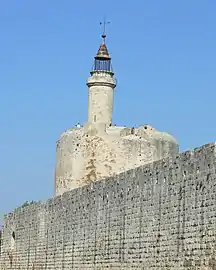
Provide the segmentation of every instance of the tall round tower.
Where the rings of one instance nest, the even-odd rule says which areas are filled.
[[[116,86],[116,79],[114,78],[114,74],[112,70],[111,61],[111,57],[110,57],[105,43],[105,39],[106,35],[102,34],[103,41],[95,57],[94,62],[93,69],[90,73],[91,75],[87,81],[87,85],[89,89],[88,108],[88,123],[95,123],[100,124],[111,125],[112,123],[113,102],[114,96],[114,89]]]
[[[140,166],[169,156],[175,156],[178,152],[178,145],[175,139],[168,134],[159,131],[147,125],[136,128],[132,128],[121,126],[112,126],[112,119],[114,91],[116,83],[111,65],[111,58],[108,52],[105,41],[106,34],[102,35],[103,41],[95,57],[93,68],[87,81],[87,85],[89,89],[88,120],[83,126],[81,124],[69,129],[62,133],[57,143],[56,156],[55,187],[55,195],[63,194],[66,191],[87,185],[94,182]]]

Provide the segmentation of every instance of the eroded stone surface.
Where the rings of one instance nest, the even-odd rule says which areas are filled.
[[[120,173],[147,163],[178,154],[179,148],[175,139],[170,134],[159,132],[150,126],[145,125],[138,128],[130,128],[113,126],[112,120],[114,93],[117,83],[111,68],[111,60],[104,40],[95,58],[93,69],[90,73],[91,74],[87,80],[88,92],[88,119],[84,126],[71,129],[63,133],[57,143],[56,158],[55,185],[55,195],[59,195],[69,190],[83,186],[107,177],[113,176]]]
[[[215,165],[215,145],[209,145],[194,151],[184,153],[177,157],[178,151],[178,145],[175,139],[167,133],[159,132],[150,126],[141,126],[137,128],[116,127],[112,125],[112,118],[114,91],[117,83],[111,68],[111,60],[104,40],[95,58],[93,68],[87,81],[89,89],[88,119],[83,127],[78,126],[63,133],[57,143],[55,182],[55,195],[59,195],[43,203],[37,203],[16,209],[13,213],[7,215],[4,222],[2,244],[0,256],[0,269],[27,270],[112,269],[205,269],[215,269],[215,210],[214,206],[216,189],[214,185]],[[152,162],[163,158],[168,158],[154,163]],[[140,166],[148,163],[152,163],[145,166]]]
[[[188,269],[199,270],[214,270],[216,266],[216,247],[215,243],[216,233],[216,181],[216,144],[210,144],[194,150],[182,153],[177,156],[164,159],[122,173],[67,192],[43,203],[38,203],[21,208],[6,216],[3,229],[3,244],[0,259],[0,269],[36,269],[40,270],[51,269],[65,270],[78,269],[147,269],[184,270]],[[13,231],[15,235],[15,242],[11,241]]]
[[[139,166],[148,163],[164,158],[177,155],[179,150],[176,140],[170,134],[159,132],[150,126],[145,125],[138,128],[129,128],[112,126],[107,128],[103,125],[88,124],[84,127],[71,129],[63,133],[60,139],[57,143],[56,160],[56,185],[55,189],[57,195],[61,194],[66,191],[75,188],[80,187],[95,181],[118,174],[122,172]]]

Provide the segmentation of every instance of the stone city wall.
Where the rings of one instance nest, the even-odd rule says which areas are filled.
[[[18,209],[6,216],[3,231],[3,242],[0,258],[0,269],[26,270],[31,269],[37,270],[54,269],[62,270],[81,269],[165,269],[173,270],[194,269],[216,270],[216,264],[216,157],[216,144],[209,144],[197,149],[179,154],[176,158],[167,158],[91,184],[80,188],[69,191],[46,202],[34,204]]]

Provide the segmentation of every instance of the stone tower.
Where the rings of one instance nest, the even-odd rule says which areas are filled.
[[[88,123],[103,124],[109,127],[112,123],[113,101],[114,93],[114,89],[116,86],[116,81],[114,77],[113,78],[114,73],[112,72],[111,61],[105,42],[105,37],[104,40],[100,47],[96,56],[95,56],[93,69],[90,76],[87,81],[87,86],[89,87],[88,112]]]
[[[105,35],[102,35],[103,40],[94,59],[94,65],[87,82],[89,96],[88,103],[88,121],[82,126],[80,125],[63,132],[57,142],[56,157],[55,186],[55,195],[59,195],[69,190],[77,188],[122,172],[159,159],[178,154],[179,150],[178,144],[174,137],[167,133],[160,132],[148,125],[142,125],[138,128],[113,125],[112,119],[114,92],[116,85],[116,80],[113,73],[111,63],[111,58],[107,49],[105,41]]]

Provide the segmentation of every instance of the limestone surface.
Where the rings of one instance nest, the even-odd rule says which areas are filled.
[[[179,154],[175,157],[169,157],[119,174],[64,193],[45,202],[41,202],[17,209],[5,217],[0,258],[0,270],[27,270],[31,269],[38,270],[65,270],[78,269],[82,270],[105,269],[111,269],[118,270],[122,269],[169,270],[212,270],[216,269],[216,246],[215,242],[216,234],[216,144],[210,144],[199,148]]]
[[[147,125],[140,126],[139,128],[131,128],[112,126],[107,126],[95,123],[90,124],[88,123],[83,127],[75,128],[68,130],[61,135],[60,139],[57,143],[56,160],[55,189],[56,195],[62,194],[66,191],[89,184],[95,181],[118,174],[127,170],[170,156],[177,156],[179,149],[178,144],[174,137],[166,133],[160,132]]]
[[[80,125],[61,134],[60,138],[57,142],[56,153],[55,190],[55,195],[59,195],[69,190],[80,187],[105,178],[116,175],[120,173],[157,160],[178,154],[179,150],[178,144],[174,137],[166,133],[160,132],[148,125],[144,125],[137,128],[130,128],[114,126],[112,120],[114,93],[114,89],[116,88],[117,82],[111,67],[111,59],[104,41],[101,45],[95,58],[93,68],[87,81],[88,91],[88,121],[81,127]]]
[[[136,128],[131,128],[113,125],[112,119],[114,92],[117,83],[112,70],[110,57],[105,42],[106,35],[102,35],[104,40],[95,56],[94,65],[87,82],[89,98],[88,111],[88,119],[83,126],[79,125],[62,133],[57,143],[56,151],[55,196],[49,201],[23,205],[5,216],[0,249],[0,270],[29,270],[114,269],[143,269],[147,270],[165,269],[169,270],[198,269],[216,269],[215,245],[216,217],[215,198],[216,194],[215,175],[215,144],[211,144],[198,149],[180,154],[178,144],[174,137],[165,132],[160,132],[148,125],[142,125]]]

